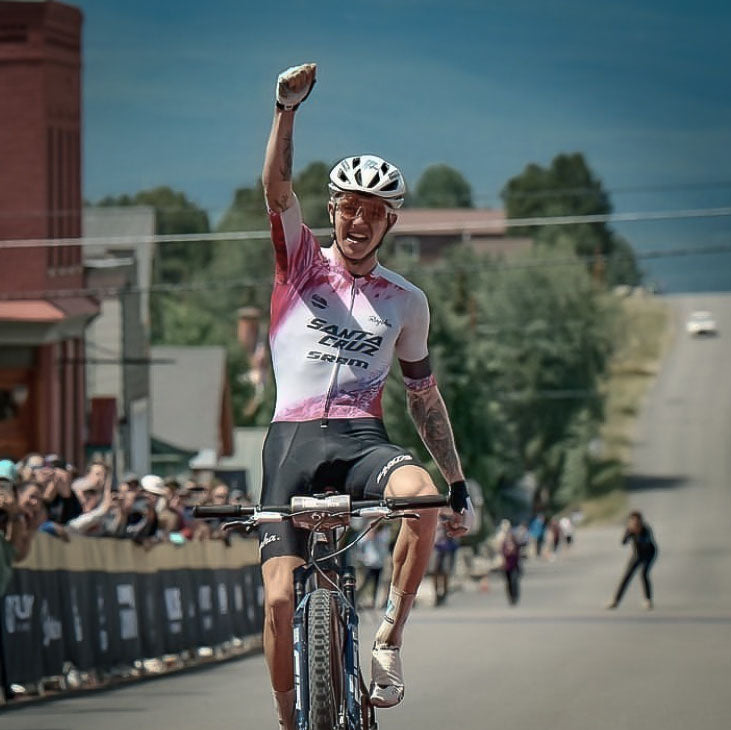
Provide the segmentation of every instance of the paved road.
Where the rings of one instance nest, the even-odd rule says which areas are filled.
[[[528,564],[520,607],[508,609],[501,582],[494,580],[488,592],[466,592],[452,596],[447,607],[416,609],[408,632],[404,658],[409,689],[403,706],[380,714],[381,728],[397,730],[463,728],[587,730],[726,730],[731,723],[731,364],[731,297],[671,298],[678,322],[678,337],[648,400],[638,430],[631,503],[645,512],[660,543],[660,556],[654,572],[657,608],[652,614],[641,610],[638,584],[632,586],[618,612],[603,609],[622,570],[627,553],[618,545],[621,525],[580,531],[576,546],[553,562]],[[273,728],[263,659],[257,656],[225,665],[93,695],[26,707],[0,716],[3,730],[127,730],[134,726],[184,730],[246,728]],[[690,340],[681,329],[687,312],[705,306],[715,311],[723,333],[716,339]],[[363,637],[375,627],[375,617],[364,616]]]

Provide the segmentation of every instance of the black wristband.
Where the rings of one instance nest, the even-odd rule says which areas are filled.
[[[467,509],[467,501],[469,497],[466,483],[463,479],[450,484],[449,491],[449,503],[453,511],[458,513]]]

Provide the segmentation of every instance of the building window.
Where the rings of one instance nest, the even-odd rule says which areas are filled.
[[[401,254],[413,259],[419,259],[421,251],[420,240],[416,237],[404,237],[396,240],[395,245],[395,250],[397,254]]]

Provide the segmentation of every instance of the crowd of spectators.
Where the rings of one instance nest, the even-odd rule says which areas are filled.
[[[83,474],[57,454],[30,453],[17,464],[8,459],[0,459],[0,595],[9,577],[13,563],[22,561],[28,554],[34,535],[40,530],[65,541],[76,535],[100,537],[130,539],[148,548],[161,542],[180,544],[193,540],[231,539],[214,523],[193,518],[193,506],[207,504],[247,503],[246,495],[238,490],[231,491],[226,484],[215,480],[209,484],[202,484],[194,479],[181,480],[149,474],[141,476],[128,472],[115,485],[110,469],[103,460],[91,461]]]

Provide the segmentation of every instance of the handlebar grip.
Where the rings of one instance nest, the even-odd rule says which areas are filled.
[[[386,505],[392,509],[410,509],[433,508],[448,506],[449,500],[447,496],[443,495],[424,495],[416,497],[390,497],[385,499]]]
[[[254,510],[253,506],[242,505],[238,504],[231,504],[227,505],[201,505],[193,507],[193,516],[205,518],[230,517],[238,517],[253,514]]]

